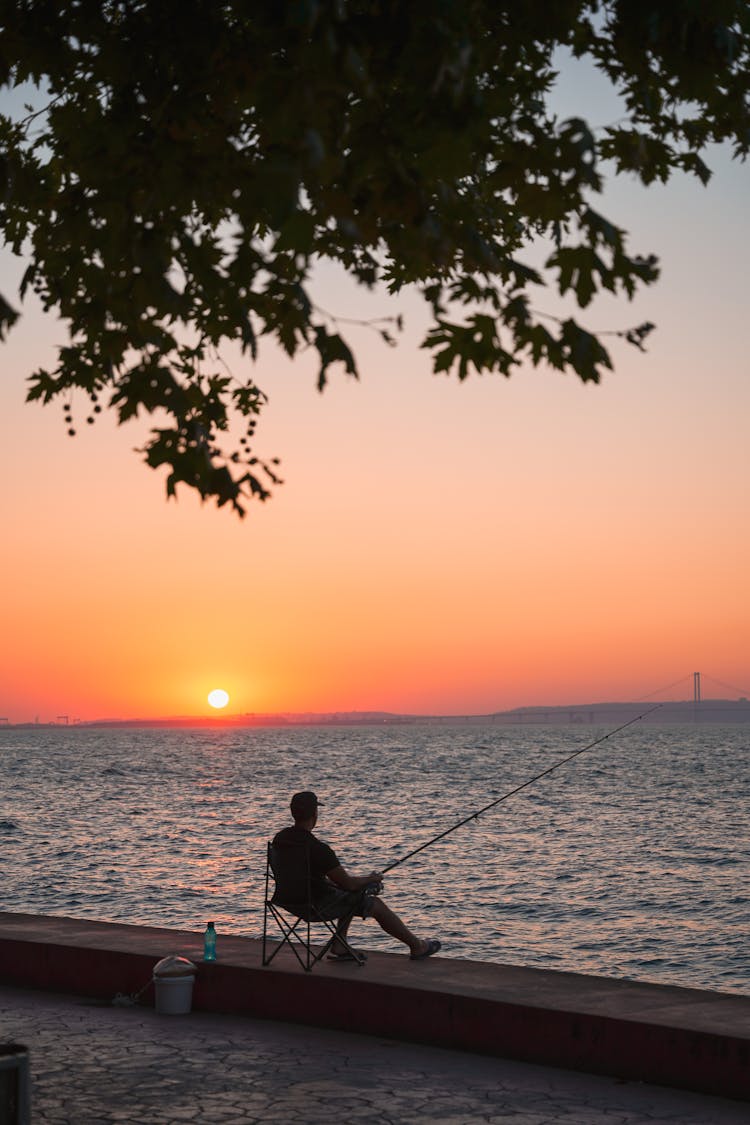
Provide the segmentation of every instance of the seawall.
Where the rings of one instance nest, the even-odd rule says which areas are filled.
[[[305,974],[287,948],[268,967],[262,967],[260,940],[219,934],[219,960],[213,964],[202,964],[202,935],[194,932],[35,915],[0,913],[0,982],[110,1000],[118,993],[142,993],[140,1003],[153,1003],[152,968],[160,958],[176,952],[197,964],[193,1009],[234,1013],[399,1039],[750,1100],[750,997],[527,968],[436,957],[416,964],[403,954],[371,952],[366,965],[321,963]]]

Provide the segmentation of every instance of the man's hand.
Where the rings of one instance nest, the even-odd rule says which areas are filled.
[[[337,886],[342,889],[350,891],[363,889],[373,884],[381,885],[382,880],[382,873],[374,871],[367,875],[361,876],[352,876],[340,865],[326,873],[326,877]]]
[[[383,877],[381,872],[371,872],[366,878],[365,890],[368,895],[379,895],[383,889],[382,879]]]

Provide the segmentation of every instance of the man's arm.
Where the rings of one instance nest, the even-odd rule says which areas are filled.
[[[349,874],[340,864],[326,873],[326,877],[337,886],[342,889],[348,891],[352,891],[361,889],[373,883],[382,883],[382,874],[378,872],[372,872],[367,875],[361,876],[356,876]]]

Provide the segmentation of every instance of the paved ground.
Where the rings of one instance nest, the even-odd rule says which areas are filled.
[[[149,1008],[114,1008],[67,996],[0,987],[0,1040],[24,1043],[30,1050],[33,1083],[32,1114],[33,1125],[95,1125],[125,1122],[134,1125],[184,1125],[185,1121],[226,1125],[266,1122],[330,1125],[335,1122],[381,1125],[461,1125],[482,1121],[503,1125],[633,1125],[644,1122],[667,1122],[671,1125],[748,1125],[750,1107],[743,1103],[422,1046],[238,1017],[195,1012],[187,1016],[161,1016]]]

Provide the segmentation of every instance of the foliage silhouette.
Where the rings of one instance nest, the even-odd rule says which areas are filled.
[[[600,289],[629,296],[658,277],[655,257],[630,254],[624,232],[594,209],[591,201],[602,188],[603,162],[648,184],[682,170],[709,180],[700,152],[711,142],[729,141],[742,158],[748,151],[749,4],[728,0],[555,0],[348,0],[100,0],[0,0],[0,85],[35,84],[44,108],[0,115],[0,217],[5,243],[28,260],[19,297],[31,288],[70,331],[55,368],[31,374],[28,398],[48,403],[61,397],[73,433],[72,392],[84,391],[92,403],[87,419],[110,407],[122,422],[144,411],[155,419],[144,453],[148,465],[168,467],[168,495],[181,483],[242,513],[247,497],[265,500],[278,480],[276,462],[255,456],[255,427],[266,397],[251,377],[239,381],[223,365],[218,349],[233,340],[255,361],[262,337],[275,337],[289,355],[315,348],[322,390],[334,363],[356,378],[358,363],[337,322],[317,307],[310,293],[311,268],[322,258],[338,262],[362,286],[417,287],[433,316],[423,346],[432,350],[435,372],[510,372],[525,359],[596,381],[612,363],[601,338],[570,317],[559,321],[533,311],[530,292],[548,284],[586,308]],[[623,120],[594,132],[583,119],[557,120],[547,105],[560,47],[592,61],[622,93]],[[532,268],[522,256],[540,240],[551,248],[543,269]],[[232,418],[240,416],[246,431],[233,452],[224,448]],[[0,335],[19,315],[0,297]],[[641,348],[651,324],[620,333]],[[394,330],[382,322],[373,326],[391,344]]]

